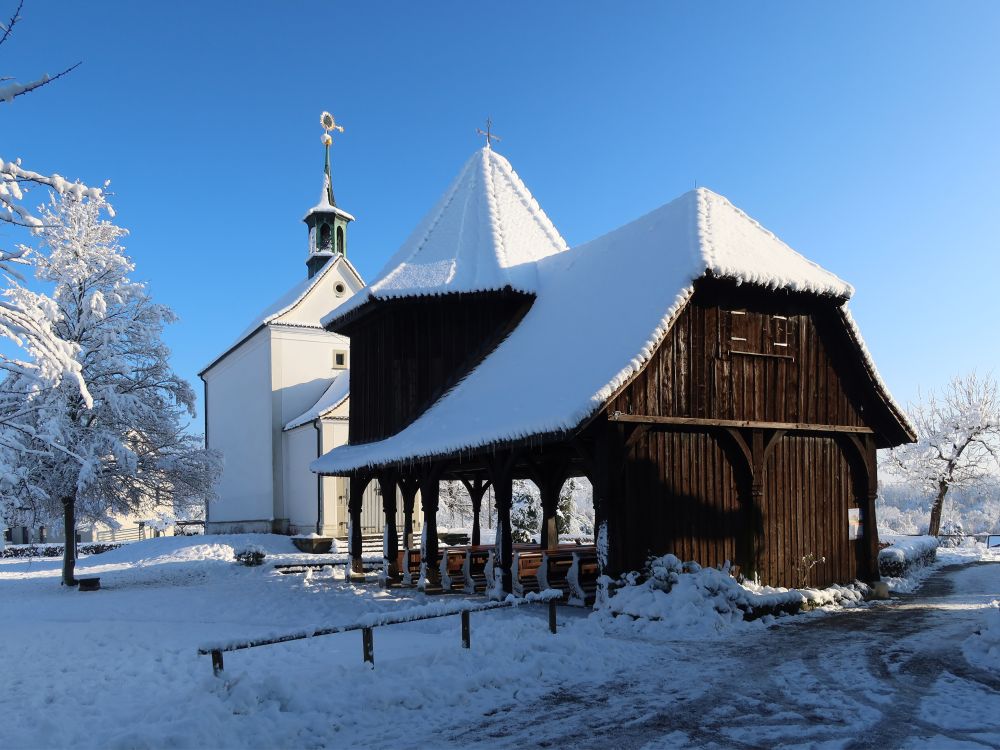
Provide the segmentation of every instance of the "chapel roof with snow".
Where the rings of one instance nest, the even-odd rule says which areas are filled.
[[[723,279],[760,288],[821,296],[836,305],[871,384],[898,427],[894,439],[904,440],[913,430],[880,377],[845,304],[854,292],[850,284],[802,256],[722,196],[704,188],[696,189],[605,235],[563,253],[564,243],[503,158],[486,148],[470,160],[455,183],[371,286],[323,320],[329,327],[366,300],[512,287],[534,295],[534,303],[505,339],[420,416],[394,435],[372,442],[338,447],[311,463],[313,472],[334,474],[447,455],[574,430],[601,409],[615,393],[643,369],[693,295],[699,279]],[[607,268],[621,269],[616,281],[609,283]]]

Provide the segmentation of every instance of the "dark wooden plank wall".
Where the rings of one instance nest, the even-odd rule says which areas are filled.
[[[809,555],[827,560],[812,568],[806,581],[809,586],[826,586],[832,583],[849,583],[857,577],[862,540],[848,540],[848,508],[858,506],[858,497],[850,463],[838,442],[829,437],[786,434],[775,446],[766,467],[762,511],[765,532],[758,562],[761,580],[772,585],[799,586],[799,569],[803,558]]]
[[[653,431],[635,444],[628,453],[622,489],[626,500],[616,515],[616,538],[626,549],[623,560],[626,570],[641,570],[648,556],[671,553],[683,560],[693,560],[704,566],[746,565],[749,548],[748,532],[755,526],[749,485],[734,469],[734,458],[727,440],[709,432]],[[848,541],[848,508],[858,506],[857,486],[847,456],[835,439],[821,436],[785,435],[775,446],[766,467],[760,522],[763,531],[755,563],[762,583],[791,587],[799,585],[801,560],[808,555],[827,559],[810,570],[805,582],[812,587],[851,582],[856,578],[862,541]]]
[[[609,404],[608,411],[649,415],[863,426],[858,387],[843,365],[843,359],[856,360],[856,354],[843,348],[843,342],[826,333],[833,311],[788,310],[777,303],[771,311],[744,308],[738,305],[718,306],[695,296],[683,311],[645,370]]]
[[[351,338],[351,413],[349,437],[351,443],[364,443],[393,435],[410,423],[459,380],[487,353],[492,350],[530,305],[531,297],[513,291],[464,295],[451,295],[394,301],[363,317],[344,331]]]
[[[834,436],[785,435],[767,459],[760,520],[754,518],[746,463],[721,431],[654,430],[631,447],[624,470],[623,505],[617,510],[619,525],[613,541],[626,546],[625,569],[640,569],[648,554],[669,552],[704,565],[748,564],[748,529],[763,523],[754,564],[765,584],[797,586],[802,557],[810,554],[828,559],[809,573],[810,586],[852,581],[859,571],[860,542],[848,541],[847,508],[857,504],[858,492],[847,456]],[[731,291],[724,295],[697,292],[645,368],[605,409],[640,415],[864,426],[864,403],[873,404],[856,351],[852,350],[830,303],[751,291]]]
[[[683,560],[695,560],[706,566],[721,566],[727,561],[735,563],[739,560],[739,535],[743,521],[737,477],[724,445],[713,434],[664,431],[649,433],[632,447],[627,455],[623,487],[624,497],[629,499],[612,523],[612,528],[617,527],[616,540],[620,540],[626,550],[623,561],[626,570],[640,570],[649,555],[671,553]]]

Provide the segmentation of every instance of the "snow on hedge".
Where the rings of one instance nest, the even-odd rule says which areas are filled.
[[[934,560],[938,546],[938,539],[933,536],[915,536],[889,535],[882,540],[887,541],[891,545],[879,551],[879,570],[882,575],[895,578],[902,577],[912,568],[926,565]]]
[[[962,646],[963,653],[968,662],[974,666],[996,673],[1000,673],[1000,600],[994,600],[984,611],[984,618],[982,627],[965,641]]]
[[[642,577],[634,573],[627,577],[625,585],[617,589],[605,606],[607,613],[660,622],[670,630],[695,635],[711,635],[744,621],[767,615],[787,613],[829,605],[850,605],[862,601],[868,587],[848,586],[834,586],[823,590],[807,589],[803,590],[744,585],[735,580],[726,569],[704,568],[694,562],[681,562],[675,555],[669,554],[651,561]]]

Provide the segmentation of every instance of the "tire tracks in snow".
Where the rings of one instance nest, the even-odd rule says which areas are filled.
[[[982,718],[978,725],[956,728],[947,726],[947,709],[934,709],[943,692],[956,687],[1000,700],[1000,678],[968,665],[961,654],[961,642],[975,629],[977,610],[952,606],[955,575],[972,566],[950,566],[934,573],[918,592],[887,603],[784,622],[766,630],[713,642],[670,644],[669,655],[638,673],[618,673],[603,682],[588,681],[582,666],[580,684],[558,688],[529,705],[509,704],[494,711],[473,729],[462,729],[447,738],[463,746],[601,748],[659,750],[667,748],[746,748],[811,747],[888,750],[911,742],[932,747],[947,742],[991,747],[1000,740],[1000,713]],[[1000,564],[978,563],[991,566],[1000,584]]]

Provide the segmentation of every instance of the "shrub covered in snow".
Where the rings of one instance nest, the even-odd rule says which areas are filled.
[[[260,546],[253,544],[248,544],[234,550],[234,557],[236,561],[246,566],[257,566],[262,564],[266,555],[266,551]]]
[[[970,664],[989,671],[996,672],[1000,671],[1000,600],[995,600],[986,608],[983,626],[963,643],[963,653]]]
[[[964,527],[961,521],[956,519],[948,519],[942,525],[938,539],[940,547],[959,547],[964,543],[965,537]]]
[[[791,613],[826,605],[856,603],[864,598],[865,588],[836,586],[822,590],[806,589],[802,590],[743,585],[730,576],[728,569],[704,568],[694,562],[681,562],[676,556],[669,554],[658,558],[651,558],[643,572],[629,574],[622,579],[605,606],[610,614],[665,621],[672,627],[687,630],[719,630],[741,621],[768,615]]]
[[[889,542],[889,546],[879,551],[879,570],[881,575],[897,578],[903,577],[914,568],[920,567],[929,564],[935,560],[938,543],[937,538],[932,536],[889,536],[884,540]]]

